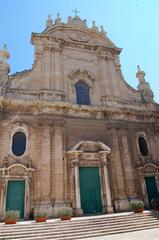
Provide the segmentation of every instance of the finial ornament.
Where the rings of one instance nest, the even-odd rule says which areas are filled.
[[[52,26],[52,22],[51,15],[49,13],[48,18],[46,24],[46,28],[48,28]]]
[[[140,71],[140,67],[141,66],[137,65],[137,69],[139,73],[141,70]]]
[[[98,31],[98,27],[96,25],[95,21],[92,21],[92,29],[93,29]]]
[[[104,29],[103,25],[100,26],[101,34],[102,32],[105,36],[107,34],[105,30]]]
[[[5,42],[4,47],[4,49],[7,49],[7,44]]]
[[[139,65],[137,65],[137,70],[138,70],[136,74],[136,76],[138,79],[139,83],[145,82],[145,72],[141,70]]]
[[[57,18],[55,20],[55,24],[57,25],[61,24],[61,22],[60,13],[57,13]]]
[[[141,70],[139,65],[137,65],[137,70],[138,70],[136,74],[137,79],[138,77],[139,84],[137,88],[139,89],[141,93],[141,97],[142,101],[146,103],[151,102],[153,102],[154,95],[152,91],[148,82],[146,82],[145,77],[145,72]]]
[[[10,55],[8,51],[7,50],[7,44],[5,43],[2,50],[0,52],[0,62],[6,63],[7,59],[9,59]]]

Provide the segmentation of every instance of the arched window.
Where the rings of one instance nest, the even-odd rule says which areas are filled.
[[[90,105],[90,101],[89,90],[90,89],[84,82],[80,81],[79,81],[75,84],[76,92],[76,96],[77,104],[86,105]]]
[[[24,133],[22,132],[17,132],[13,135],[12,144],[12,151],[14,155],[19,156],[23,155],[26,149],[26,137]]]
[[[143,137],[139,137],[138,142],[140,151],[143,156],[149,155],[148,154],[148,149],[147,144],[144,138]]]

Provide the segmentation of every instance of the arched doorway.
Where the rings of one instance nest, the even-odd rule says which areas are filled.
[[[25,165],[18,163],[13,164],[8,167],[7,164],[7,159],[6,157],[6,162],[3,168],[0,168],[1,176],[0,187],[1,185],[0,211],[11,210],[19,210],[20,212],[20,218],[26,218],[26,220],[29,216],[30,210],[30,185],[33,174],[33,172],[36,170],[30,166],[26,167]]]
[[[152,163],[147,163],[140,167],[139,170],[142,186],[142,191],[145,204],[147,208],[151,208],[151,200],[154,198],[159,197],[159,181],[158,168],[159,167]]]
[[[93,214],[109,212],[113,212],[111,197],[107,165],[108,165],[107,155],[110,153],[111,149],[104,144],[100,142],[88,141],[81,141],[72,148],[72,150],[68,151],[67,154],[68,161],[70,162],[72,167],[70,176],[71,176],[70,180],[71,192],[71,200],[74,205],[73,206],[76,210],[76,215],[89,214]]]

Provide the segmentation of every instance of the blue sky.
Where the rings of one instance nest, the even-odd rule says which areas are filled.
[[[140,65],[142,70],[146,71],[146,79],[150,84],[155,96],[155,100],[159,103],[159,93],[158,89],[159,85],[159,62],[158,58],[159,54],[159,0],[77,0],[0,0],[0,48],[2,48],[4,43],[6,43],[11,56],[9,61],[11,68],[11,73],[22,71],[26,69],[30,69],[34,60],[34,47],[30,44],[31,32],[40,32],[44,30],[46,21],[48,15],[51,14],[54,20],[59,11],[64,22],[67,20],[67,17],[74,14],[71,10],[76,8],[80,11],[79,16],[83,19],[87,19],[88,25],[91,26],[93,20],[95,20],[98,26],[103,25],[109,38],[117,45],[115,46],[122,48],[123,50],[120,56],[122,67],[122,72],[126,81],[132,86],[136,88],[138,84],[135,74],[137,70],[137,65]]]

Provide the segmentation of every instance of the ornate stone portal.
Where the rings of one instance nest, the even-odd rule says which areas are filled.
[[[97,166],[99,168],[100,174],[101,191],[102,195],[102,199],[103,213],[112,213],[113,211],[110,188],[108,172],[107,165],[108,167],[108,161],[107,157],[110,153],[111,149],[104,144],[100,142],[86,141],[82,141],[75,145],[72,150],[68,151],[67,152],[67,158],[71,165],[71,176],[70,181],[71,181],[70,185],[72,186],[71,192],[72,194],[71,199],[72,197],[72,202],[74,202],[75,214],[78,215],[83,215],[83,209],[81,209],[80,187],[79,171],[79,167],[93,167]],[[101,185],[103,184],[104,186]]]
[[[12,181],[23,180],[25,181],[25,187],[24,208],[24,218],[27,219],[29,218],[30,211],[31,205],[30,207],[31,199],[31,189],[30,185],[32,184],[33,173],[36,171],[30,164],[27,168],[25,165],[18,163],[14,163],[16,164],[13,164],[8,167],[5,164],[3,168],[0,168],[0,187],[1,191],[0,206],[0,213],[6,210],[7,189],[8,185],[8,181]]]

